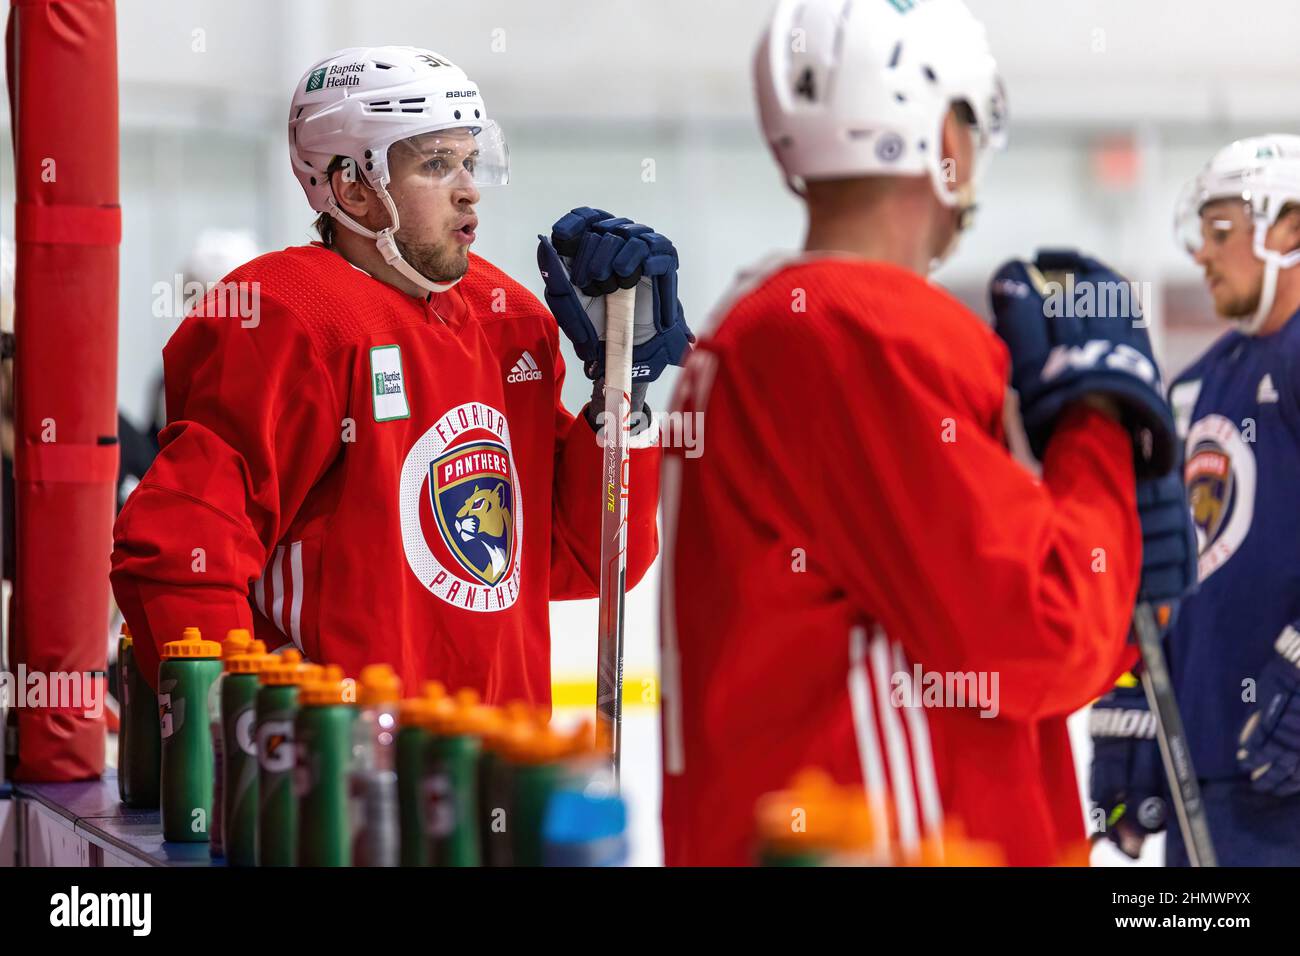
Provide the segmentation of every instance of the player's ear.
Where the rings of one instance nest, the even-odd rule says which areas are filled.
[[[972,130],[973,114],[968,104],[959,100],[951,106],[945,117],[942,130],[942,167],[945,181],[954,192],[969,182],[973,171],[974,141]]]
[[[1300,249],[1300,204],[1291,203],[1284,206],[1269,233],[1267,245],[1280,251],[1287,253]]]
[[[367,226],[372,225],[369,221],[378,206],[378,196],[364,181],[357,171],[355,163],[350,160],[344,160],[339,166],[331,171],[331,185],[338,205],[350,216]]]

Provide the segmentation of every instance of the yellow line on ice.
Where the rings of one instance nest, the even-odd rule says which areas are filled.
[[[552,683],[552,706],[556,708],[577,707],[595,707],[596,688],[594,679],[565,679],[555,678]],[[651,674],[624,674],[623,707],[657,707],[659,699],[657,678]]]

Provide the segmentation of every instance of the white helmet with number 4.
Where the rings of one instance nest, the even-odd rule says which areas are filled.
[[[1245,334],[1256,334],[1266,321],[1274,303],[1279,270],[1300,265],[1300,249],[1286,253],[1265,248],[1267,234],[1285,208],[1300,204],[1300,135],[1272,134],[1235,141],[1218,151],[1195,178],[1184,187],[1176,211],[1176,233],[1189,253],[1196,254],[1204,240],[1200,213],[1206,205],[1217,200],[1239,200],[1247,207],[1253,230],[1253,254],[1266,265],[1257,309],[1253,315],[1240,320],[1238,328]]]
[[[373,239],[386,262],[411,281],[428,291],[444,291],[454,283],[438,284],[419,273],[402,257],[394,237],[401,223],[389,190],[389,147],[441,131],[464,130],[474,137],[472,154],[450,171],[447,180],[466,172],[476,186],[508,183],[508,153],[501,129],[489,118],[477,87],[461,69],[436,53],[415,47],[384,46],[342,49],[313,65],[300,80],[293,95],[287,127],[292,167],[314,211],[328,213],[349,229]],[[329,167],[337,156],[352,161],[367,183],[376,190],[390,217],[390,225],[376,234],[339,209],[330,182]]]
[[[755,81],[764,135],[793,190],[801,193],[805,181],[879,175],[930,176],[937,196],[946,205],[966,210],[973,207],[973,184],[984,169],[989,152],[1004,147],[1007,121],[1005,97],[984,28],[960,0],[780,0],[755,57]],[[977,152],[971,188],[953,189],[943,164],[941,134],[947,114],[955,105],[971,126]]]

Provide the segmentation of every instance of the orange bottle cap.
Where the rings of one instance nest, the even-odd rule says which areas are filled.
[[[204,640],[199,629],[195,627],[186,627],[180,640],[164,643],[161,655],[162,659],[197,659],[220,658],[221,654],[221,645],[217,642]]]
[[[362,668],[359,677],[358,703],[365,707],[395,702],[401,698],[401,680],[391,666],[386,664],[370,664]]]
[[[296,685],[301,683],[306,675],[305,668],[312,666],[303,664],[301,654],[295,649],[290,648],[278,654],[269,655],[273,660],[264,664],[260,671],[260,683],[264,685],[281,686]]]
[[[425,727],[427,711],[431,703],[427,697],[413,697],[402,699],[398,705],[398,722],[401,727]]]
[[[451,728],[451,724],[455,717],[458,707],[452,698],[444,696],[426,700],[426,706],[422,714],[424,727],[432,732],[442,734],[449,734],[454,732]]]
[[[230,629],[221,644],[221,655],[224,660],[246,652],[253,639],[248,629]]]
[[[564,758],[569,748],[569,742],[565,736],[554,731],[548,726],[540,725],[531,717],[521,721],[516,721],[503,737],[502,754],[511,762],[528,765],[537,765],[555,762]]]
[[[973,840],[967,837],[959,821],[948,819],[944,824],[942,837],[928,839],[922,842],[915,864],[924,867],[1004,867],[1006,863],[1002,849],[995,844]],[[1088,865],[1086,857],[1076,865]]]
[[[494,708],[481,704],[479,694],[471,688],[461,689],[449,702],[451,706],[444,706],[441,701],[434,704],[429,713],[430,728],[440,734],[452,736],[466,735],[483,736],[492,730],[501,717],[499,712]]]
[[[311,679],[304,681],[299,693],[299,705],[304,706],[317,706],[346,705],[352,703],[352,684],[344,680],[342,669],[336,665],[328,665],[321,668]]]
[[[788,790],[769,793],[760,798],[756,808],[758,834],[763,842],[778,853],[814,853],[869,850],[872,846],[875,831],[868,803],[860,786],[838,786],[825,771],[810,769],[798,773]]]
[[[257,640],[252,640],[243,653],[224,659],[224,668],[227,673],[254,674],[260,673],[263,668],[276,660],[275,656],[267,653],[264,642]]]
[[[575,757],[581,757],[594,755],[598,752],[597,743],[598,737],[595,724],[589,718],[584,718],[581,723],[568,734],[569,754]]]

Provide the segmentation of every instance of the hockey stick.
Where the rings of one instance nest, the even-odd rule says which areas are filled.
[[[1137,604],[1133,616],[1133,625],[1144,666],[1141,678],[1151,712],[1155,715],[1157,737],[1179,825],[1191,866],[1216,867],[1217,863],[1198,782],[1193,766],[1180,713],[1175,698],[1161,643],[1160,632],[1152,605],[1145,602]]]
[[[629,439],[633,334],[636,286],[629,289],[620,289],[606,296],[606,341],[603,427],[604,451],[602,475],[602,503],[597,682],[597,745],[608,748],[612,766],[614,787],[618,787],[620,764],[626,574],[626,545],[629,472]]]

